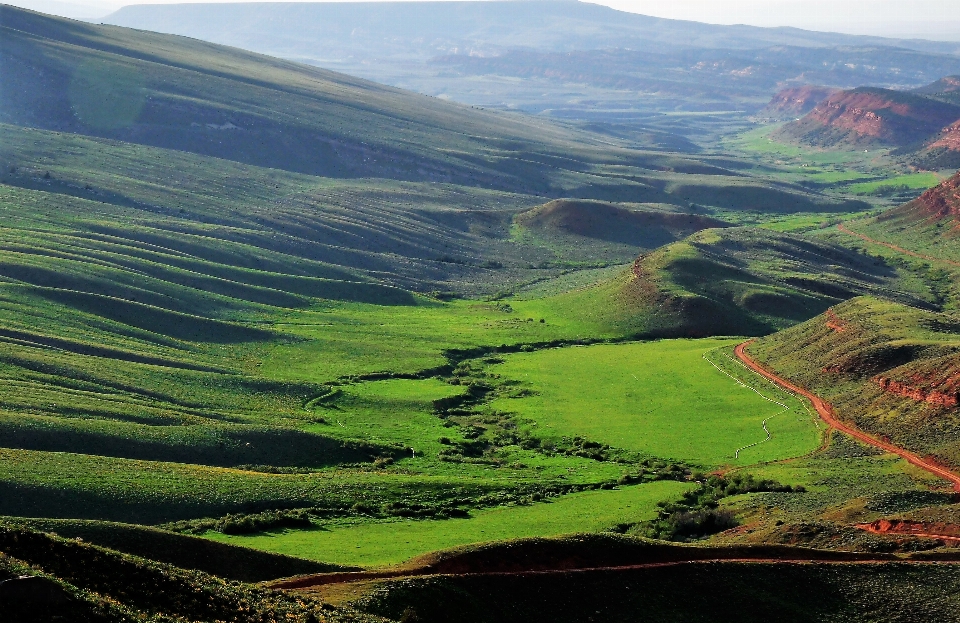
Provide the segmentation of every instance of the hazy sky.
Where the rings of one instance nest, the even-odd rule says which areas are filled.
[[[960,40],[960,0],[593,0],[598,3],[626,11],[671,18],[726,24],[740,23],[762,26],[787,26],[861,34]],[[150,3],[176,3],[184,0],[147,0],[140,2],[126,0],[0,0],[41,11],[73,17],[100,17],[125,4]],[[237,1],[233,0],[207,0],[212,1]]]

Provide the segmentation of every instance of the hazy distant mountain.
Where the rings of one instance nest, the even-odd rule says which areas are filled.
[[[190,36],[285,56],[305,54],[317,59],[328,57],[336,60],[349,53],[371,58],[399,55],[423,59],[445,53],[478,54],[521,48],[556,51],[616,48],[650,49],[650,45],[691,48],[749,49],[780,45],[808,47],[867,46],[903,47],[931,53],[953,53],[960,49],[959,43],[909,41],[808,31],[792,28],[761,28],[749,26],[723,26],[645,16],[573,0],[526,1],[265,3],[148,5],[127,6],[104,19],[106,23]]]
[[[192,37],[313,64],[404,88],[476,105],[513,108],[577,119],[605,120],[609,117],[669,110],[760,110],[780,88],[816,83],[842,89],[866,85],[910,89],[960,71],[960,43],[899,40],[813,32],[796,29],[714,25],[650,17],[571,0],[553,1],[197,4],[128,6],[104,19],[107,23]]]

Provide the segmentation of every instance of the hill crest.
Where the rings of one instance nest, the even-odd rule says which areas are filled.
[[[704,229],[727,227],[731,225],[716,218],[692,214],[633,210],[609,203],[597,201],[557,199],[518,214],[514,220],[516,224],[526,228],[564,235],[573,235],[652,248]]]

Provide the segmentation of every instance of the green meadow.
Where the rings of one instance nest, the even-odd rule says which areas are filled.
[[[425,520],[417,521],[409,520],[326,525],[312,530],[291,530],[248,536],[234,536],[208,532],[207,537],[221,542],[309,559],[339,564],[372,567],[396,564],[425,553],[467,544],[531,537],[544,537],[586,532],[597,532],[620,524],[650,519],[656,516],[657,503],[675,498],[694,486],[688,483],[662,481],[607,490],[571,494],[552,501],[520,506],[510,506],[474,512],[469,519]]]
[[[738,365],[725,357],[722,348],[736,344],[737,340],[709,339],[701,340],[671,340],[620,345],[602,345],[510,355],[496,373],[521,381],[530,394],[519,398],[502,398],[492,402],[492,408],[513,412],[536,434],[547,438],[579,435],[624,449],[710,467],[750,464],[797,456],[817,448],[820,436],[812,418],[793,400],[787,410],[767,399],[781,396],[777,390],[754,379],[751,384],[765,396],[738,382]],[[765,420],[772,436],[767,442],[763,425]],[[710,360],[718,361],[719,371]]]

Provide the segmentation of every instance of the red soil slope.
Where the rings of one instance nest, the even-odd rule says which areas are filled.
[[[859,524],[855,527],[877,534],[901,534],[940,540],[955,547],[960,545],[960,526],[954,524],[918,522],[909,520],[887,519],[880,519],[867,524]]]
[[[960,215],[960,173],[946,180],[937,186],[926,191],[914,202],[906,205],[913,207],[917,211],[930,216],[938,218]],[[956,138],[960,149],[960,134]],[[960,129],[960,123],[957,128]]]
[[[805,115],[814,109],[819,103],[838,92],[837,89],[811,85],[789,88],[778,92],[760,114],[761,117],[780,119],[794,118]]]
[[[905,449],[875,438],[851,425],[846,424],[837,419],[830,404],[808,391],[779,376],[754,360],[746,352],[746,347],[754,340],[750,340],[737,346],[735,350],[736,356],[746,365],[761,375],[783,387],[789,391],[802,396],[810,400],[820,416],[828,425],[864,443],[898,455],[912,464],[952,483],[956,491],[960,492],[960,476],[941,466],[919,456]]]
[[[905,147],[933,140],[945,128],[960,120],[960,107],[918,95],[883,89],[862,88],[839,92],[827,98],[802,119],[785,127],[784,132],[807,143],[829,146],[852,145],[861,146],[870,144]]]

